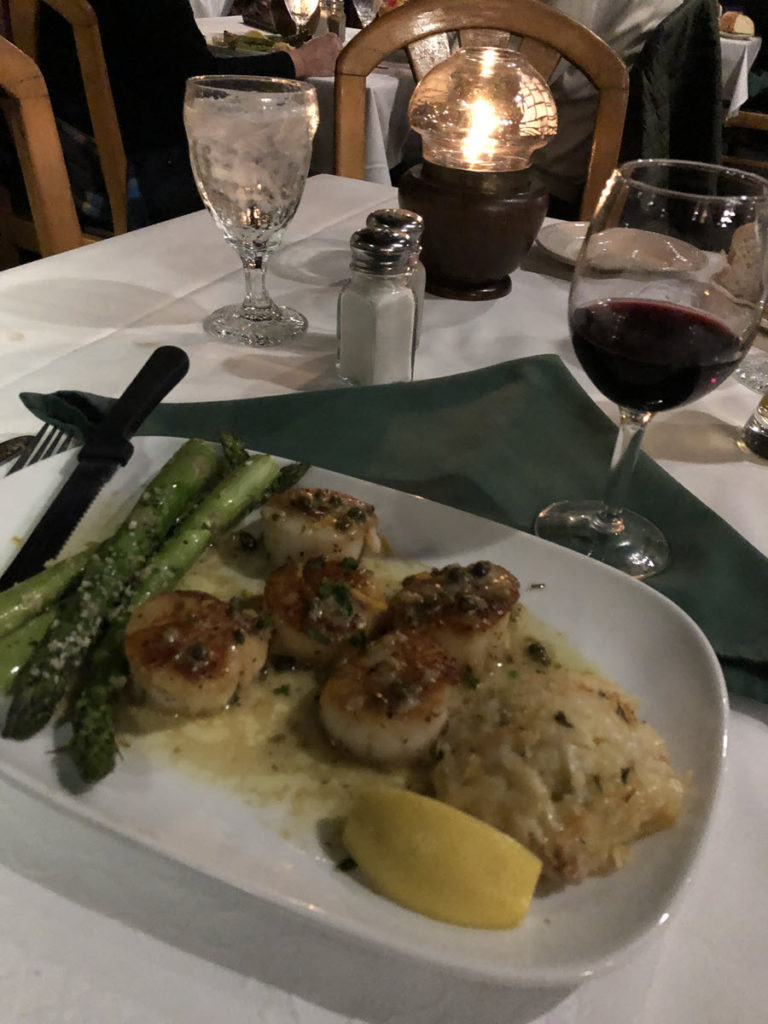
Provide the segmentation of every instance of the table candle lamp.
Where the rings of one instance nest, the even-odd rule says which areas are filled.
[[[405,172],[399,183],[400,205],[419,213],[424,220],[422,261],[426,269],[428,292],[447,297],[471,300],[497,298],[510,292],[510,273],[517,267],[533,243],[546,213],[547,193],[531,180],[531,154],[557,132],[557,110],[547,83],[524,57],[508,49],[492,47],[462,48],[429,71],[415,89],[409,105],[409,124],[422,138],[423,162]]]

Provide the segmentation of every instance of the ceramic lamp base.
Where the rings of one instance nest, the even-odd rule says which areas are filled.
[[[399,183],[400,206],[420,214],[424,220],[422,261],[426,270],[426,288],[431,294],[463,300],[484,300],[507,295],[511,286],[509,274],[516,269],[533,244],[546,214],[548,196],[544,189],[532,183],[529,171],[483,172],[447,168],[425,161],[405,172]]]

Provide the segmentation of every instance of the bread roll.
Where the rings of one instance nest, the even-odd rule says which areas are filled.
[[[736,11],[726,11],[721,15],[719,25],[721,33],[722,32],[751,36],[755,36],[755,26],[753,20],[748,16]]]
[[[763,290],[763,270],[762,251],[755,223],[746,223],[734,231],[727,257],[727,263],[714,277],[715,282],[728,291],[736,299],[748,303],[753,303],[759,299]]]

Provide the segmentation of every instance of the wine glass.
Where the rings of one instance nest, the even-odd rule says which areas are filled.
[[[359,20],[362,27],[368,26],[375,18],[381,5],[382,0],[352,0],[353,5]]]
[[[302,31],[312,16],[318,5],[319,0],[284,0],[285,8],[291,16],[296,27],[296,34],[301,37]]]
[[[251,346],[274,345],[303,334],[308,324],[302,313],[276,304],[266,291],[265,270],[269,254],[280,245],[285,228],[293,218],[304,189],[318,117],[316,90],[306,83],[283,79],[220,75],[189,78],[184,103],[184,119],[194,177],[202,199],[242,261],[245,277],[245,296],[241,304],[222,307],[205,318],[204,329],[215,337]]]
[[[693,400],[715,388],[737,368],[758,329],[766,288],[765,262],[768,251],[768,181],[755,175],[713,165],[671,160],[639,160],[621,166],[608,182],[575,268],[569,301],[569,323],[574,350],[585,372],[601,393],[619,405],[620,424],[603,501],[560,501],[541,511],[534,524],[535,534],[587,554],[642,579],[664,569],[669,555],[666,539],[654,524],[623,506],[645,428],[655,413]]]

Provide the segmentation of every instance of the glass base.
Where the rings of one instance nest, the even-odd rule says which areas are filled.
[[[669,546],[661,531],[652,523],[638,514],[623,509],[619,519],[609,519],[603,516],[604,504],[598,501],[562,501],[550,505],[539,514],[534,523],[534,531],[537,536],[574,550],[618,569],[636,578],[643,579],[659,573],[667,566],[669,558]]]
[[[757,351],[750,351],[746,355],[738,368],[734,371],[733,378],[756,393],[761,394],[768,392],[768,355]]]
[[[253,347],[264,347],[277,345],[305,334],[308,325],[306,318],[298,311],[285,307],[273,306],[261,315],[247,315],[242,305],[229,305],[221,308],[210,314],[203,322],[204,329],[209,334],[221,340]]]

